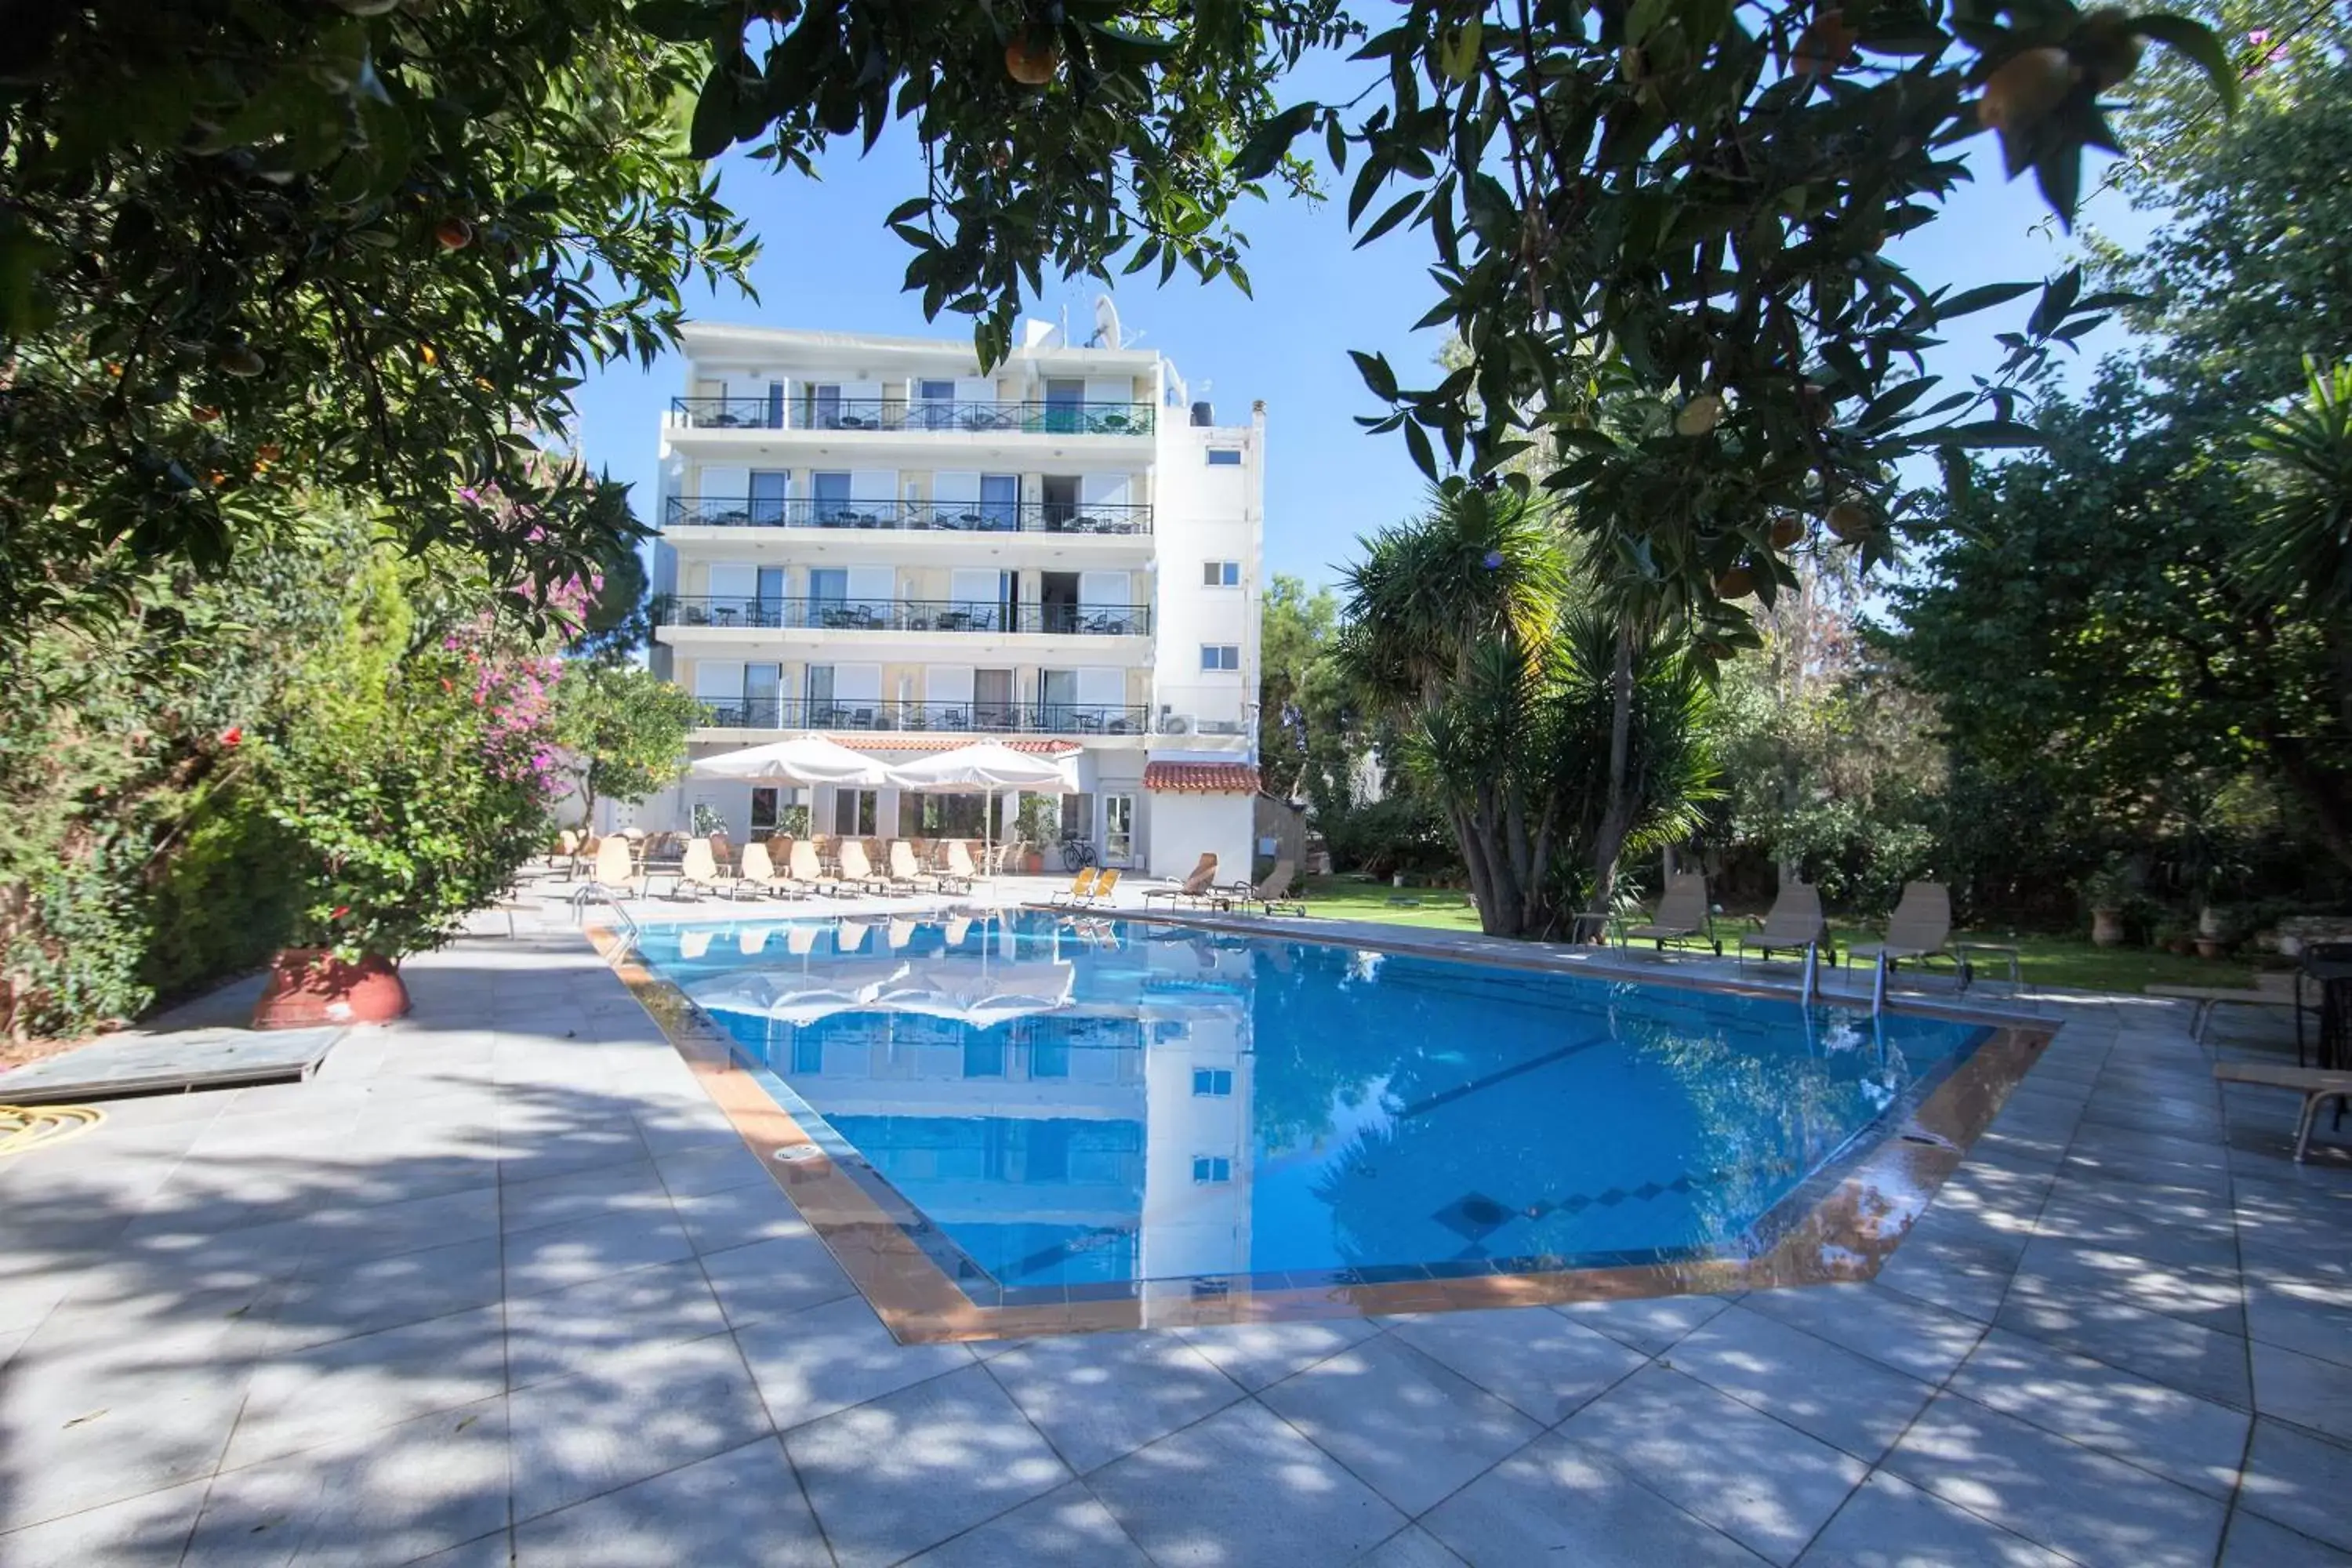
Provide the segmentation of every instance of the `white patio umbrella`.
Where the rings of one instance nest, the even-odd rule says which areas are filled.
[[[877,999],[877,1005],[893,1012],[919,1014],[985,1029],[1021,1017],[1058,1010],[1069,1005],[1076,973],[1070,966],[1041,962],[989,966],[983,957],[980,963],[928,962],[912,966],[905,975],[883,988]]]
[[[698,778],[860,788],[885,788],[894,784],[893,770],[886,763],[812,731],[772,742],[701,759],[691,763],[688,775]]]
[[[1001,788],[1055,795],[1076,793],[1076,771],[1066,759],[1018,751],[998,741],[985,740],[912,761],[891,769],[892,780],[899,788],[922,793],[984,793],[982,873],[993,873],[993,858],[991,852],[994,796]]]

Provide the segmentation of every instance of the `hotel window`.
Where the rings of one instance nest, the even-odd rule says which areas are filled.
[[[1237,448],[1213,447],[1206,450],[1207,466],[1240,466],[1242,462],[1242,451]]]
[[[1239,645],[1202,645],[1200,668],[1203,671],[1229,671],[1239,670]]]
[[[1198,1068],[1192,1072],[1192,1095],[1199,1098],[1224,1098],[1232,1095],[1234,1074],[1230,1069]]]
[[[1234,561],[1210,561],[1203,563],[1202,582],[1205,587],[1233,587],[1241,584],[1241,563]]]
[[[1193,1180],[1200,1184],[1211,1184],[1229,1182],[1231,1178],[1231,1163],[1229,1158],[1219,1156],[1196,1156],[1192,1163]]]

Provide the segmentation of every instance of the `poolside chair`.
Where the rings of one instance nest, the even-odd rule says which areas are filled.
[[[1892,972],[1906,959],[1916,960],[1923,970],[1930,969],[1933,959],[1941,958],[1953,965],[1956,975],[1965,973],[1961,960],[1948,946],[1951,915],[1948,889],[1942,884],[1930,881],[1906,882],[1896,907],[1889,919],[1884,942],[1851,945],[1844,958],[1848,968],[1857,959],[1868,959]]]
[[[1662,953],[1669,943],[1702,945],[1710,948],[1717,956],[1721,956],[1721,942],[1715,934],[1705,877],[1697,873],[1682,873],[1671,877],[1652,917],[1643,923],[1621,926],[1616,933],[1621,950],[1634,941],[1652,941]]]
[[[673,891],[681,895],[690,885],[702,891],[725,891],[731,899],[736,889],[732,877],[720,864],[711,843],[708,838],[697,837],[687,844]]]
[[[630,842],[618,835],[605,837],[597,847],[593,868],[586,881],[572,894],[573,902],[582,904],[599,892],[614,901],[625,897],[644,897],[646,878],[635,867]]]
[[[844,837],[837,854],[841,883],[877,892],[887,892],[892,889],[889,880],[875,872],[868,858],[863,840]]]
[[[738,886],[752,889],[764,895],[781,898],[804,897],[807,890],[776,868],[767,843],[756,840],[746,845],[742,852],[738,872]]]
[[[944,869],[938,874],[938,879],[942,892],[971,892],[978,875],[968,843],[961,839],[946,840],[943,855]]]
[[[1287,911],[1304,917],[1307,912],[1305,902],[1287,896],[1296,877],[1296,863],[1286,858],[1277,860],[1266,878],[1251,891],[1250,900],[1261,906],[1262,912],[1268,916]]]
[[[788,852],[786,867],[788,882],[799,888],[803,895],[839,890],[839,880],[824,873],[815,841],[800,838],[793,843]]]
[[[1172,904],[1205,902],[1212,889],[1219,858],[1213,852],[1202,852],[1194,868],[1180,882],[1170,882],[1144,889],[1142,897],[1147,909],[1155,900],[1166,899]]]
[[[698,960],[707,956],[715,933],[708,929],[683,931],[679,936],[679,951],[681,958],[688,960]]]
[[[1098,868],[1087,866],[1076,873],[1069,889],[1053,894],[1048,900],[1051,905],[1062,907],[1092,901]]]
[[[1817,887],[1791,879],[1784,884],[1758,931],[1741,934],[1737,943],[1737,955],[1741,963],[1751,950],[1769,962],[1780,953],[1801,957],[1810,949],[1835,963],[1835,949],[1829,937]]]
[[[1082,901],[1090,907],[1107,905],[1112,900],[1115,889],[1122,875],[1119,868],[1105,868],[1098,870],[1091,897]]]
[[[937,876],[921,868],[911,845],[906,839],[893,839],[888,846],[888,879],[895,890],[938,891],[940,881]]]

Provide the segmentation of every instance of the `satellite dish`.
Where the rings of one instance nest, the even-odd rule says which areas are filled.
[[[1096,328],[1092,342],[1096,344],[1112,350],[1120,349],[1123,341],[1121,324],[1115,304],[1108,294],[1097,295],[1094,308]]]

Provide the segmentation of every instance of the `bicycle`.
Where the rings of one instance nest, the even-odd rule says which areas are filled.
[[[1096,863],[1095,848],[1090,840],[1076,835],[1068,835],[1061,840],[1059,847],[1064,869],[1073,872]]]

